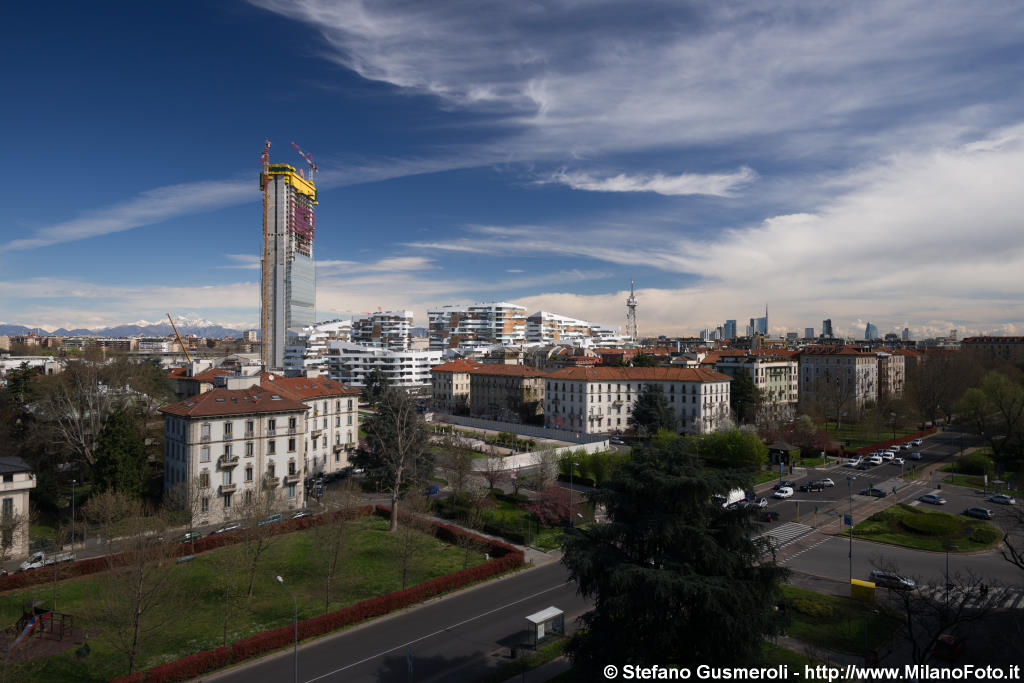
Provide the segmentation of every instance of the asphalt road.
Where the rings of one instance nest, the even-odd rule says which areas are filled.
[[[509,648],[524,645],[528,640],[526,616],[552,605],[564,610],[566,629],[573,630],[575,619],[590,608],[590,604],[576,594],[575,584],[567,583],[567,572],[560,562],[554,562],[527,570],[321,639],[299,647],[299,680],[307,683],[332,681],[396,683],[462,680],[475,680],[500,664],[509,661]],[[205,678],[225,683],[291,680],[293,663],[292,651]],[[291,608],[282,601],[282,612],[287,613]],[[413,674],[408,673],[411,659]]]

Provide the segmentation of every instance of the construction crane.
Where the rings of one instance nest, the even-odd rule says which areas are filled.
[[[266,170],[266,167],[269,163],[269,151],[272,145],[271,141],[266,137],[264,148],[260,156],[260,164],[264,171]]]
[[[169,313],[166,314],[177,338],[179,345],[186,357],[187,361],[191,364],[192,360],[189,355],[186,347]]]
[[[294,141],[290,143],[297,152],[309,165],[309,180],[314,181],[314,173],[318,171],[318,166],[313,161],[311,156],[303,151]]]

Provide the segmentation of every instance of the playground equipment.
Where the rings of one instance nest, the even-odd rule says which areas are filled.
[[[73,615],[53,611],[37,605],[35,601],[31,601],[24,606],[22,615],[15,626],[15,631],[19,635],[5,648],[8,652],[19,646],[27,637],[47,635],[61,640],[72,635],[74,622]]]

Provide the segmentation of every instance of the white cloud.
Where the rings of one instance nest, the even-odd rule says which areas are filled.
[[[564,184],[574,189],[601,192],[652,192],[666,196],[709,195],[723,197],[733,196],[735,188],[753,181],[758,175],[751,169],[744,167],[733,173],[723,174],[703,174],[685,173],[674,176],[659,173],[652,175],[631,175],[623,173],[608,177],[598,177],[591,173],[562,171],[551,176],[546,182]]]

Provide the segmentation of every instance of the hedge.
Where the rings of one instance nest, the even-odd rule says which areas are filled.
[[[957,533],[960,528],[960,520],[944,513],[922,513],[908,513],[900,518],[900,524],[909,530],[923,535],[940,537],[949,536]]]
[[[433,527],[435,536],[450,543],[460,538],[469,538],[487,547],[493,559],[481,565],[438,577],[405,589],[370,598],[329,613],[303,620],[298,623],[298,635],[301,640],[329,633],[338,629],[415,604],[427,599],[510,570],[523,564],[525,560],[523,551],[499,540],[483,537],[460,528],[432,520],[428,520]],[[294,637],[294,627],[290,625],[263,632],[233,643],[229,646],[205,651],[137,673],[132,676],[116,679],[116,683],[165,683],[193,678],[205,672],[248,659],[290,645]],[[383,517],[390,517],[391,509],[385,506],[376,506],[372,512]],[[399,510],[399,517],[407,521],[413,516]],[[307,521],[312,518],[304,518],[293,522]]]

